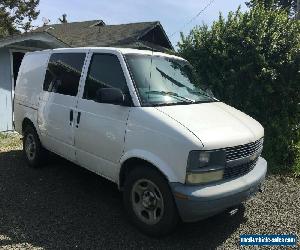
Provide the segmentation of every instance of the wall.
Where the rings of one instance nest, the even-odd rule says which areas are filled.
[[[8,49],[6,48],[0,48],[0,132],[2,131],[13,130],[12,121],[12,96],[11,67],[10,54]]]

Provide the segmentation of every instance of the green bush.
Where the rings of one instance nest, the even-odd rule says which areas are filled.
[[[289,18],[288,13],[280,9],[270,10],[258,4],[243,14],[238,8],[238,11],[229,13],[227,20],[220,15],[219,20],[214,22],[211,27],[204,25],[195,27],[187,37],[181,36],[181,40],[178,44],[180,55],[190,61],[197,71],[199,82],[210,88],[219,99],[243,111],[258,120],[265,127],[265,136],[264,155],[269,162],[269,166],[273,169],[290,169],[295,162],[297,151],[296,146],[300,138],[299,128],[300,124],[300,21]]]
[[[298,149],[298,153],[296,158],[295,163],[293,167],[293,171],[296,177],[300,177],[300,144],[299,142]]]

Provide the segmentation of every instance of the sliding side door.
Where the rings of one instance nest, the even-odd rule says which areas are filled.
[[[43,144],[52,151],[72,161],[76,161],[74,143],[75,143],[74,136],[75,112],[78,99],[78,89],[86,54],[85,52],[60,53],[53,53],[50,57],[47,69],[43,88],[43,92],[40,98],[40,105],[38,119],[38,125],[41,132]]]

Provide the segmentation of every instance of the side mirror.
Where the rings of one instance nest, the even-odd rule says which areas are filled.
[[[96,95],[97,101],[103,103],[107,103],[111,104],[120,105],[124,103],[125,99],[125,97],[123,93],[120,89],[116,88],[101,88],[97,91]]]

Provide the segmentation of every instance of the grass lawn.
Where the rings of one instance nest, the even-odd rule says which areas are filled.
[[[21,137],[18,133],[0,133],[0,152],[6,152],[17,149],[21,149],[22,148],[22,144]]]

